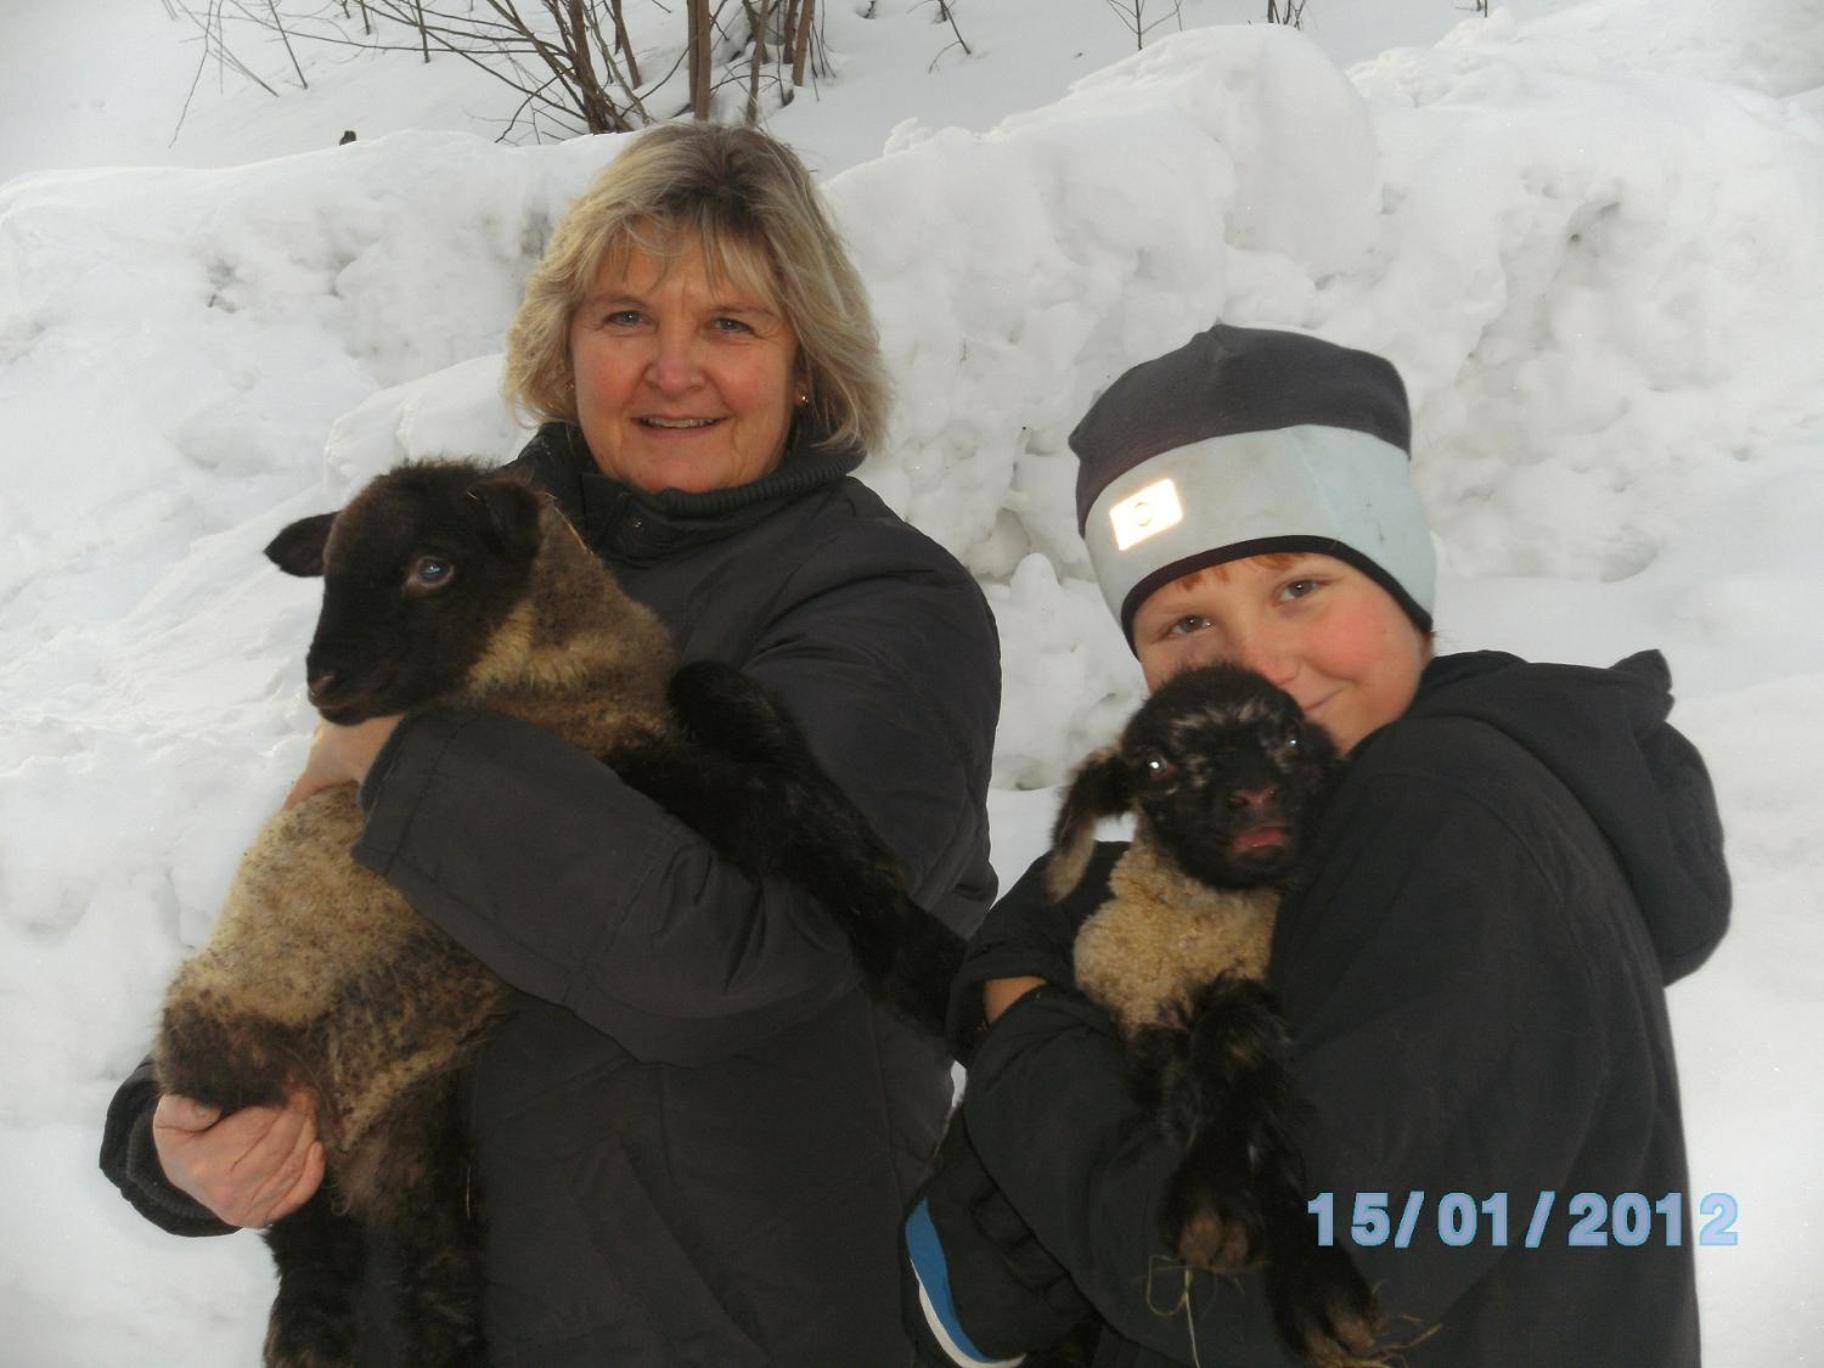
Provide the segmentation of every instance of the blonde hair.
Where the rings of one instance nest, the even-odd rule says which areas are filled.
[[[884,436],[889,388],[864,287],[800,160],[788,147],[757,130],[695,123],[660,126],[640,135],[567,210],[531,277],[507,337],[506,398],[515,411],[539,421],[578,422],[568,346],[572,317],[605,263],[624,262],[636,251],[672,259],[700,246],[712,278],[733,281],[779,311],[798,342],[797,366],[811,434],[823,447],[877,446]]]

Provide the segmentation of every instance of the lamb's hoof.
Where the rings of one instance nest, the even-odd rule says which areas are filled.
[[[1241,1271],[1250,1262],[1250,1244],[1246,1234],[1238,1226],[1226,1223],[1214,1212],[1198,1212],[1180,1230],[1176,1246],[1179,1259],[1190,1265],[1224,1275]]]
[[[1167,1191],[1162,1214],[1166,1241],[1185,1263],[1220,1274],[1234,1274],[1256,1262],[1262,1239],[1261,1215],[1243,1193],[1229,1187],[1197,1161],[1203,1157],[1193,1150],[1180,1165]]]
[[[1383,1325],[1373,1294],[1342,1248],[1317,1246],[1314,1241],[1275,1251],[1267,1270],[1267,1294],[1283,1338],[1289,1345],[1302,1346],[1307,1361],[1325,1368],[1376,1363],[1372,1354]]]

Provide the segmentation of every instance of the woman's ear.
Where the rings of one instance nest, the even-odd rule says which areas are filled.
[[[289,574],[302,577],[316,577],[324,574],[324,550],[331,525],[336,517],[335,513],[325,513],[300,520],[285,527],[265,548],[265,555],[282,570]]]
[[[1096,822],[1102,817],[1129,812],[1134,799],[1126,765],[1117,746],[1108,746],[1092,755],[1079,767],[1066,794],[1053,832],[1053,847],[1045,877],[1047,891],[1054,902],[1062,902],[1081,882],[1093,851]]]

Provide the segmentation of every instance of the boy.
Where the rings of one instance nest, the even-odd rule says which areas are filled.
[[[1307,337],[1220,325],[1118,379],[1074,432],[1080,521],[1100,583],[1152,687],[1190,665],[1223,660],[1253,668],[1290,693],[1351,759],[1312,844],[1308,878],[1281,904],[1268,977],[1293,1033],[1295,1078],[1313,1113],[1304,1137],[1309,1196],[1329,1195],[1332,1228],[1374,1288],[1407,1364],[1697,1365],[1699,1346],[1683,1135],[1663,986],[1702,963],[1726,929],[1729,894],[1714,800],[1700,757],[1665,721],[1671,703],[1664,660],[1645,652],[1609,670],[1532,664],[1494,652],[1432,658],[1432,545],[1408,477],[1409,419],[1403,386],[1386,360]],[[1105,843],[1073,896],[1052,905],[1035,865],[984,922],[952,998],[952,1029],[970,1064],[965,1117],[907,1226],[924,1342],[934,1362],[1014,1361],[1070,1324],[1080,1292],[1103,1323],[1092,1360],[1098,1365],[1284,1364],[1257,1273],[1222,1281],[1180,1265],[1158,1235],[1158,1202],[1178,1157],[1122,1086],[1122,1050],[1104,1013],[1071,990],[1074,929],[1107,897],[1107,873],[1123,847]]]

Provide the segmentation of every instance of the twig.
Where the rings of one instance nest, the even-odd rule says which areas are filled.
[[[198,64],[193,76],[167,147],[174,146],[184,121],[200,77],[209,57],[209,48],[206,40],[202,46]]]
[[[955,4],[946,0],[937,0],[940,16],[943,20],[947,20],[950,25],[955,36],[955,43],[961,46],[966,55],[972,55],[972,51],[960,31],[955,16]]]
[[[268,8],[272,15],[274,27],[278,30],[288,56],[290,57],[302,88],[308,89],[308,82],[305,78],[289,37],[279,16],[275,0],[268,0]]]

